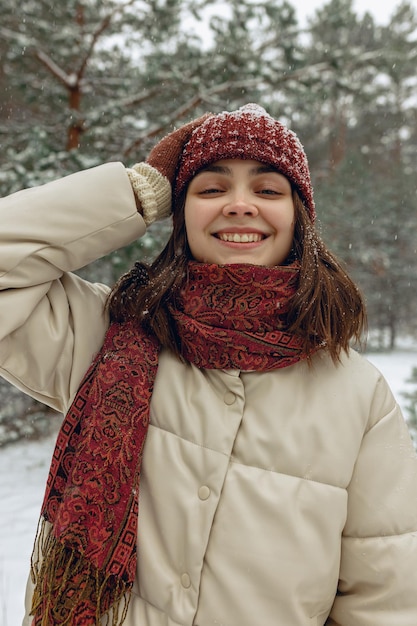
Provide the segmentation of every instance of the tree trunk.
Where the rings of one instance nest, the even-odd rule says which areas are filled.
[[[69,103],[70,109],[73,113],[72,119],[67,131],[67,144],[66,148],[68,151],[79,148],[80,144],[81,136],[84,131],[84,125],[81,119],[80,114],[81,93],[81,89],[78,83],[69,90]]]

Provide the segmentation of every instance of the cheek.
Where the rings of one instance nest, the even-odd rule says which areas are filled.
[[[187,207],[187,205],[185,206],[184,217],[186,230],[188,238],[193,238],[193,239],[203,233],[209,222],[209,217],[207,214],[208,212],[200,209],[200,207],[196,206],[191,206]]]
[[[295,227],[295,210],[291,207],[287,207],[277,211],[271,211],[268,216],[265,216],[267,221],[278,231],[284,233],[284,232],[289,233],[289,232],[294,233]]]

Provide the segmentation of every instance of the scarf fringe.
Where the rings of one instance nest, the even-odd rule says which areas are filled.
[[[76,549],[71,549],[59,542],[54,535],[52,526],[43,517],[39,523],[31,561],[31,577],[35,587],[32,599],[31,615],[34,616],[32,626],[103,626],[121,626],[126,618],[131,595],[132,583],[126,583],[116,576],[103,574]]]

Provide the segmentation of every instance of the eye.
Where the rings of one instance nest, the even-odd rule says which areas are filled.
[[[288,195],[291,191],[290,185],[287,179],[277,172],[270,172],[261,175],[253,181],[253,191],[259,196],[274,198],[280,198]]]
[[[189,187],[189,191],[194,194],[201,197],[211,196],[221,194],[226,190],[226,186],[223,180],[216,174],[204,172],[195,177],[191,182]]]
[[[284,195],[283,191],[278,187],[274,185],[263,185],[258,187],[254,190],[256,195],[261,196],[276,198],[280,197]]]
[[[265,195],[278,196],[283,194],[279,191],[275,189],[267,188],[263,188],[257,192],[258,194]]]
[[[200,194],[198,195],[206,195],[222,193],[225,190],[223,189],[218,187],[212,186],[201,189],[198,193]]]

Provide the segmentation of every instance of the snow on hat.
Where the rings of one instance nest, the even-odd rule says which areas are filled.
[[[248,104],[232,112],[224,112],[209,117],[194,130],[181,155],[177,172],[174,195],[177,199],[188,183],[202,168],[218,160],[234,158],[257,160],[272,166],[288,178],[299,193],[313,222],[315,218],[315,207],[311,181],[307,158],[303,147],[295,133],[273,118],[258,104]]]

